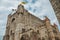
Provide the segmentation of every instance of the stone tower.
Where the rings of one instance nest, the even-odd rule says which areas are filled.
[[[18,6],[18,7],[15,13],[14,14],[10,14],[9,13],[6,27],[6,31],[5,34],[3,38],[3,40],[60,40],[60,36],[59,33],[60,33],[58,29],[56,24],[52,25],[51,24],[49,18],[48,20],[48,16],[47,18],[46,15],[44,20],[42,20],[39,18],[35,16],[29,12],[25,9],[24,10],[24,6],[21,4],[19,5]]]
[[[54,10],[56,15],[60,25],[60,0],[50,0],[52,6]]]

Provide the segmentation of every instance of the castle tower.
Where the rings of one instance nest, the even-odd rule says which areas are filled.
[[[59,22],[60,25],[60,0],[48,0],[50,1],[53,8],[55,12],[57,18]]]
[[[50,23],[50,19],[49,21],[48,17],[45,16],[46,27],[47,27],[49,38],[51,40],[55,40],[55,36],[53,32],[52,27]]]
[[[5,36],[4,34],[3,40],[55,40],[55,36],[53,31],[54,30],[52,29],[56,27],[54,27],[52,28],[50,21],[47,16],[46,18],[45,16],[45,20],[42,20],[34,15],[30,13],[25,9],[24,10],[24,6],[20,4],[19,6],[18,4],[18,7],[15,13],[11,14],[8,15],[8,19],[7,22]],[[54,26],[56,26],[55,24]],[[58,29],[54,29],[56,30]]]

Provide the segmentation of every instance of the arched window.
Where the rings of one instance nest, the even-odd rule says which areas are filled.
[[[30,40],[29,36],[26,34],[22,35],[22,36],[20,40]]]
[[[15,19],[14,17],[12,20],[12,23]]]

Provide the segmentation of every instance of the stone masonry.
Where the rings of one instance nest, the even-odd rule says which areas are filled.
[[[42,20],[39,18],[30,13],[25,9],[23,8],[25,7],[21,4],[19,4],[15,13],[14,14],[10,14],[9,13],[6,27],[6,31],[5,34],[3,38],[3,40],[60,40],[60,33],[56,24],[54,22],[54,25],[51,25],[50,20],[49,20],[47,16],[46,18],[46,15],[44,20]]]

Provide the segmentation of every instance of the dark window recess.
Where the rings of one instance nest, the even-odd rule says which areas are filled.
[[[42,40],[45,40],[45,38],[42,38]]]
[[[38,40],[41,40],[41,38],[38,38]]]
[[[52,31],[57,34],[57,31],[55,30]]]
[[[20,40],[30,40],[30,39],[29,35],[26,34],[22,35],[22,36]]]
[[[55,37],[55,40],[60,40],[58,37]]]
[[[29,29],[32,30],[32,28]]]
[[[6,39],[9,40],[9,35],[6,35]],[[4,38],[3,40],[5,40]]]
[[[14,40],[14,34],[13,32],[12,35],[13,38],[12,39]]]
[[[20,6],[23,7],[25,6]]]
[[[39,30],[37,30],[37,33],[39,33]]]
[[[10,33],[12,36],[12,29]]]
[[[20,40],[24,40],[26,39],[22,36]]]
[[[21,14],[23,15],[22,11]]]
[[[19,13],[18,12],[18,16],[20,14],[23,15],[23,13],[21,12]]]
[[[5,28],[8,29],[8,27]]]
[[[14,17],[12,20],[12,23],[15,19]]]
[[[22,27],[22,33],[26,32],[25,31],[24,27],[23,29]]]
[[[59,4],[60,2],[60,0],[59,0]]]

